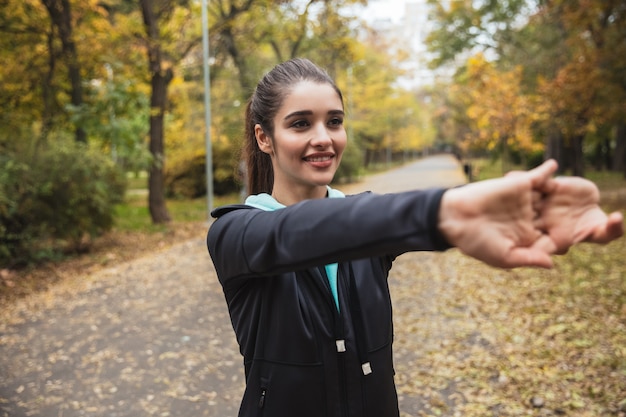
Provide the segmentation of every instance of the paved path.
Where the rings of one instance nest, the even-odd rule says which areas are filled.
[[[22,417],[31,416],[53,417],[96,416],[119,417],[166,416],[221,417],[236,416],[243,385],[242,363],[230,324],[224,300],[204,243],[205,230],[200,230],[198,238],[172,247],[159,253],[86,276],[80,284],[71,288],[56,288],[20,301],[2,314],[0,322],[0,416]],[[396,324],[396,351],[399,394],[403,416],[443,415],[428,413],[432,396],[416,395],[414,372],[429,372],[416,362],[426,352],[436,349],[443,333],[455,331],[449,319],[440,317],[436,305],[445,295],[445,288],[435,282],[419,294],[409,291],[417,270],[427,274],[454,274],[452,267],[435,254],[408,254],[402,256],[394,267],[392,278]],[[348,193],[366,189],[382,193],[434,186],[455,186],[465,181],[456,159],[449,156],[435,156],[367,179],[359,184],[343,187]],[[452,412],[454,408],[454,385],[432,388]]]
[[[362,183],[353,184],[346,187],[346,191],[350,191],[370,190],[379,193],[399,192],[414,189],[422,189],[430,187],[452,187],[464,183],[466,180],[462,170],[457,159],[449,155],[439,155],[425,158],[417,162],[406,165],[402,167],[367,177]]]

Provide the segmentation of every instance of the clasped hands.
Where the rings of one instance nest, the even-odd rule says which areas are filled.
[[[446,191],[442,199],[439,215],[439,228],[450,244],[458,248],[466,254],[493,266],[507,268],[530,266],[549,268],[553,266],[551,255],[566,253],[570,247],[580,242],[607,243],[624,235],[622,213],[616,212],[607,215],[599,206],[599,192],[594,183],[579,177],[552,177],[558,168],[555,160],[549,160],[533,170],[511,173],[501,178],[473,183]]]

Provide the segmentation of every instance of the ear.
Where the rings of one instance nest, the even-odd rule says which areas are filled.
[[[271,138],[266,134],[260,124],[255,124],[255,135],[258,147],[263,152],[270,155],[273,155],[273,150]]]

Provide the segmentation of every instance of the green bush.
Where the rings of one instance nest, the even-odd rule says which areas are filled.
[[[205,167],[206,163],[204,154],[199,154],[194,156],[190,156],[189,159],[181,158],[171,161],[166,165],[165,174],[165,182],[166,192],[168,197],[185,198],[196,198],[206,194],[206,180]]]
[[[335,181],[340,182],[351,182],[356,180],[361,174],[361,168],[363,165],[363,152],[356,143],[349,143],[343,154],[341,163],[335,175]]]
[[[0,156],[0,265],[10,267],[32,263],[55,256],[62,251],[76,251],[88,249],[90,237],[98,236],[113,226],[114,205],[122,201],[125,189],[125,177],[105,155],[82,144],[60,142],[50,146],[39,147],[36,152],[18,152]]]
[[[206,183],[206,151],[191,150],[186,153],[180,153],[168,160],[165,169],[165,185],[168,197],[181,198],[196,198],[206,195],[207,190]],[[236,160],[232,146],[228,146],[221,142],[215,142],[212,148],[213,188],[214,194],[222,196],[239,191],[241,179],[237,177],[237,173],[232,166],[236,166]]]

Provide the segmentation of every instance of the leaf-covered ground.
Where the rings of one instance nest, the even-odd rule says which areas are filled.
[[[401,358],[397,366],[400,394],[410,398],[416,396],[424,399],[425,410],[405,414],[420,416],[626,416],[626,273],[626,261],[618,254],[625,253],[626,246],[623,240],[604,247],[582,245],[558,260],[555,270],[524,269],[503,271],[487,267],[458,253],[421,255],[429,270],[399,268],[393,284],[396,312],[396,351]]]
[[[0,310],[3,306],[13,303],[21,298],[47,290],[59,283],[65,284],[69,281],[79,280],[83,277],[99,270],[142,257],[176,244],[196,237],[200,237],[205,233],[208,226],[205,222],[173,222],[160,230],[148,232],[114,230],[94,240],[88,252],[56,262],[50,262],[34,267],[18,270],[0,269]]]

